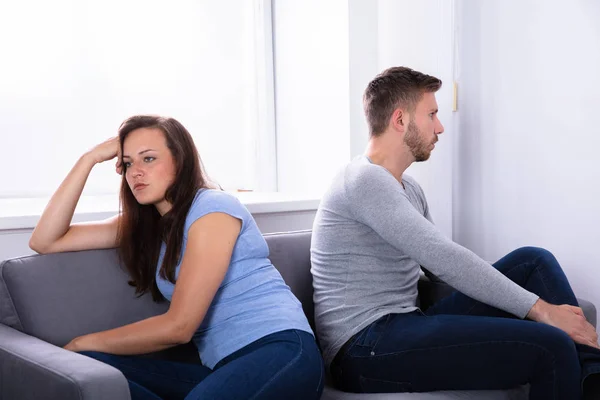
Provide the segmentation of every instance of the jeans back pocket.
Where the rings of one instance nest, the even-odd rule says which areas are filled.
[[[362,330],[357,336],[355,341],[349,350],[350,354],[361,356],[364,355],[365,350],[373,350],[385,332],[389,319],[392,315],[388,314],[375,321]]]

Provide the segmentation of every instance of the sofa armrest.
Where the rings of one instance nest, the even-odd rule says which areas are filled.
[[[44,399],[87,400],[131,400],[127,381],[120,371],[110,366],[90,358],[53,345],[9,327],[0,323],[0,398],[5,399],[39,400]]]
[[[577,298],[579,305],[582,309],[587,320],[595,327],[597,326],[597,311],[595,305],[589,301],[581,298]]]

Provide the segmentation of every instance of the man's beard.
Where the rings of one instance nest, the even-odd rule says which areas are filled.
[[[411,120],[408,125],[404,140],[405,143],[409,148],[414,157],[416,162],[420,162],[428,160],[431,154],[431,151],[429,147],[432,143],[428,142],[424,140],[422,133],[413,121]]]

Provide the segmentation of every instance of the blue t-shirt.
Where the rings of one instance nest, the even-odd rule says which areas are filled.
[[[202,363],[212,369],[222,359],[249,344],[269,334],[289,329],[296,329],[313,333],[303,312],[301,304],[291,291],[268,258],[269,252],[268,246],[249,211],[235,196],[222,191],[201,188],[197,193],[186,217],[182,247],[181,261],[185,252],[189,228],[196,220],[207,214],[216,212],[228,214],[242,221],[242,226],[234,247],[228,270],[200,326],[193,337],[193,342],[197,346]],[[160,277],[158,272],[163,260],[166,246],[163,242],[161,249],[156,272],[157,286],[164,297],[170,302],[175,285]],[[175,276],[178,277],[181,264],[177,264]]]

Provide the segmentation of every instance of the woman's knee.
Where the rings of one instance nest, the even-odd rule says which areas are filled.
[[[80,351],[77,353],[91,358],[98,359],[103,357],[104,353],[99,352],[95,351]]]
[[[101,352],[93,351],[82,351],[77,353],[88,357],[89,357],[107,364],[111,364],[112,365],[111,361],[112,361],[114,356],[113,355]]]

